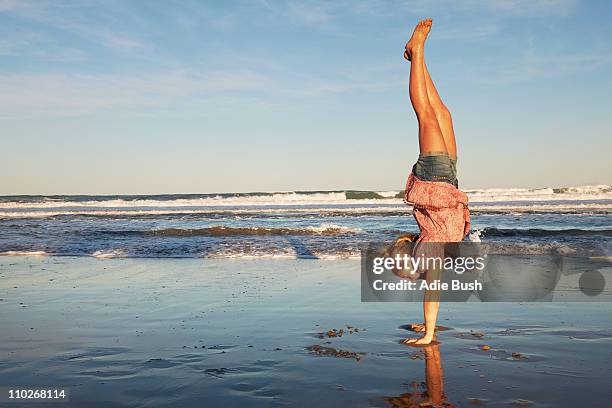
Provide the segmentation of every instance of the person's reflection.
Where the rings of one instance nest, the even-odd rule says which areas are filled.
[[[455,407],[447,401],[444,393],[443,372],[440,354],[439,344],[431,344],[426,346],[422,347],[425,357],[425,364],[426,384],[422,385],[414,381],[409,385],[413,388],[413,392],[408,392],[396,397],[385,397],[384,399],[393,407],[403,408],[430,407]]]

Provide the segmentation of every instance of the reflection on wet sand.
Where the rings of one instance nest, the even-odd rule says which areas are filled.
[[[440,354],[440,344],[432,345],[422,347],[425,358],[425,371],[426,379],[425,383],[420,383],[414,380],[408,384],[413,390],[395,397],[384,397],[384,399],[390,406],[399,408],[436,407],[455,407],[452,403],[448,402],[444,390],[443,371]]]

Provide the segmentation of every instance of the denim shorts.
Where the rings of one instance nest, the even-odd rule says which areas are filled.
[[[452,158],[446,153],[428,153],[420,155],[412,170],[413,174],[418,178],[425,181],[440,181],[449,183],[458,188],[456,164],[457,160]]]

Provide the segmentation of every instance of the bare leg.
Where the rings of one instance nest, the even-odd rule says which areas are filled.
[[[412,61],[410,72],[409,92],[412,105],[415,111],[419,125],[419,146],[421,154],[432,152],[448,152],[442,131],[438,122],[435,111],[430,102],[427,90],[427,85],[424,61],[424,44],[431,27],[431,20],[422,20],[416,26],[412,37],[406,45],[406,52],[410,57]]]
[[[427,91],[430,103],[434,111],[444,138],[448,153],[452,158],[456,158],[457,154],[455,136],[450,112],[442,101],[432,80],[429,74],[425,61],[424,62],[424,69]]]
[[[439,293],[436,300],[429,300],[427,294],[423,304],[424,310],[424,315],[426,330],[425,334],[422,338],[415,341],[414,344],[429,344],[433,340],[438,312],[439,308]]]
[[[449,111],[442,101],[430,76],[424,58],[423,59],[423,67],[427,91],[429,102],[434,112],[444,139],[446,149],[451,157],[456,158],[456,145],[454,132],[451,115]],[[407,60],[411,61],[413,52],[414,44],[412,38],[407,44],[404,56]],[[425,19],[419,23],[431,27],[432,21],[431,19]]]

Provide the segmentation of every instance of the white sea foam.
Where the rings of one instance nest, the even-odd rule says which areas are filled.
[[[482,233],[479,229],[475,229],[469,233],[468,238],[471,242],[481,242],[481,239]]]
[[[359,206],[291,208],[244,208],[239,207],[222,209],[192,208],[176,208],[150,209],[128,208],[119,209],[91,208],[66,208],[50,210],[23,209],[10,211],[0,211],[0,218],[38,218],[65,215],[118,216],[189,214],[207,214],[224,213],[234,215],[243,215],[263,213],[277,214],[298,213],[314,213],[323,214],[336,213],[359,214],[396,213],[410,213],[410,207],[400,202],[394,201],[392,205],[372,207]],[[520,215],[526,212],[547,212],[556,213],[579,212],[612,212],[612,203],[597,203],[577,201],[551,204],[540,203],[508,204],[501,204],[471,203],[469,208],[473,211],[485,212],[497,212]]]
[[[319,259],[327,260],[350,259],[360,259],[361,257],[361,252],[357,251],[344,251],[346,252],[329,254],[321,253],[316,253],[315,251],[315,256]]]
[[[379,191],[375,193],[385,198],[375,199],[347,199],[347,192],[319,192],[307,193],[285,192],[233,196],[223,195],[213,195],[200,198],[178,198],[170,200],[161,200],[155,197],[130,200],[123,198],[119,198],[103,200],[73,201],[69,199],[48,198],[28,201],[24,198],[19,201],[0,201],[0,209],[4,210],[1,214],[7,212],[45,210],[68,211],[75,208],[81,211],[96,209],[127,209],[142,210],[153,209],[225,207],[294,206],[335,205],[349,204],[378,205],[389,205],[401,203],[401,198],[395,198],[399,191]],[[465,189],[472,204],[498,202],[529,201],[545,202],[552,201],[577,201],[612,200],[612,187],[608,185],[590,185],[560,188],[542,188],[538,189],[512,188]]]
[[[306,230],[311,231],[315,233],[330,233],[328,232],[337,233],[360,233],[364,231],[360,228],[352,228],[329,223],[324,223],[319,226],[310,226],[305,228]]]
[[[585,256],[586,250],[584,247],[558,243],[554,242],[523,242],[519,243],[513,242],[495,243],[487,242],[487,253],[513,255],[539,255],[543,254],[572,255]]]
[[[323,249],[313,249],[301,255],[293,248],[279,248],[261,247],[245,248],[241,246],[230,246],[203,253],[198,256],[202,258],[229,259],[320,259],[325,260],[358,259],[362,256],[359,250],[347,248]],[[601,253],[601,248],[587,248],[580,244],[566,244],[554,242],[496,242],[485,240],[487,253],[513,255],[518,254],[525,255],[552,254],[574,256],[588,256],[593,259],[604,260],[612,259],[609,253]],[[88,255],[100,259],[128,258],[135,256],[120,249],[112,249],[110,250],[100,250]],[[42,251],[7,251],[0,252],[0,256],[43,256],[66,255],[60,254],[46,253]],[[199,257],[195,254],[178,254],[173,257]],[[159,256],[157,253],[150,254],[139,254],[138,257]],[[88,256],[87,254],[75,254],[72,256]]]
[[[243,259],[294,259],[303,258],[328,260],[351,259],[359,259],[362,252],[353,250],[341,250],[328,253],[319,251],[312,251],[307,256],[299,255],[294,249],[276,249],[272,250],[256,249],[245,251],[238,248],[227,248],[225,249],[207,253],[201,257],[206,258]]]
[[[376,191],[377,194],[385,198],[395,199],[396,195],[400,192],[396,190],[393,191]]]
[[[238,196],[224,196],[220,195],[201,198],[179,198],[171,200],[145,199],[128,200],[119,198],[107,200],[69,201],[62,200],[22,202],[0,202],[0,208],[70,208],[74,207],[85,208],[95,207],[100,208],[160,207],[189,207],[234,206],[256,206],[325,204],[346,203],[346,194],[342,192],[328,192],[304,194],[289,192],[260,195]],[[355,200],[361,202],[366,200]],[[370,200],[375,202],[378,200]]]
[[[288,253],[287,254],[279,253],[257,253],[235,252],[219,252],[215,253],[208,254],[203,258],[217,258],[240,259],[297,259],[297,254],[293,253],[292,254]]]
[[[489,202],[512,201],[551,201],[570,200],[574,201],[599,200],[607,200],[612,199],[612,187],[607,185],[588,185],[554,189],[552,188],[530,189],[524,188],[500,188],[465,190],[471,202]]]
[[[44,251],[7,251],[3,252],[0,252],[0,256],[47,256],[48,254]]]
[[[124,250],[120,249],[113,249],[109,250],[98,250],[91,254],[92,257],[95,257],[100,259],[115,258],[119,258],[124,257],[126,256]]]

